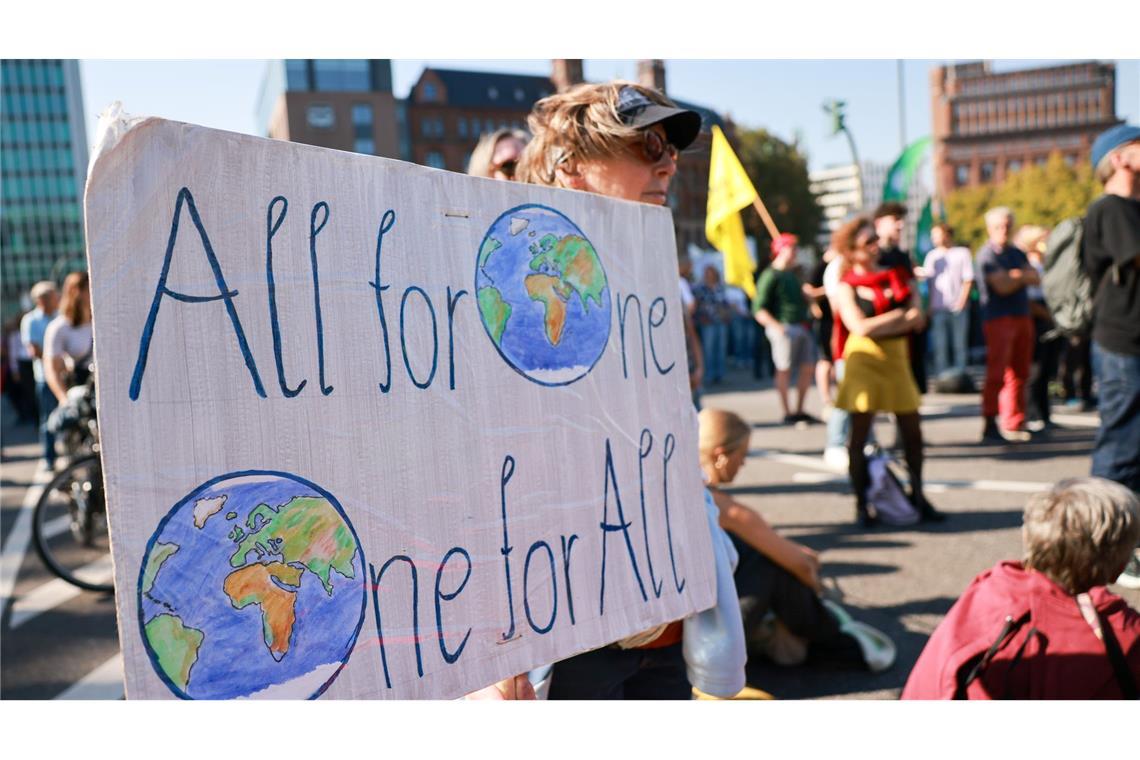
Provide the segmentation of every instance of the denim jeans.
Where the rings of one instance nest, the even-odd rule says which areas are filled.
[[[1112,352],[1092,341],[1092,356],[1094,371],[1098,379],[1100,423],[1096,436],[1092,458],[1091,474],[1117,482],[1140,494],[1140,356],[1126,355]]]
[[[935,375],[940,376],[949,369],[959,373],[964,372],[966,367],[969,320],[969,311],[964,308],[961,312],[935,311],[931,313],[931,322],[930,333],[934,351]]]
[[[700,334],[704,356],[704,376],[708,384],[716,383],[723,379],[725,372],[725,362],[727,347],[728,326],[724,322],[700,326]]]
[[[40,436],[44,461],[49,467],[54,466],[56,456],[55,451],[55,435],[47,431],[47,420],[49,415],[58,405],[58,401],[46,382],[39,380],[36,384],[36,393],[39,410]]]

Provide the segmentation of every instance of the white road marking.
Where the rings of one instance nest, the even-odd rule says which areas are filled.
[[[15,600],[12,604],[9,628],[13,630],[41,614],[69,601],[82,593],[89,593],[61,579],[57,578],[35,587]],[[104,583],[111,580],[113,569],[111,557],[109,555],[74,571],[76,576],[83,580],[95,583]]]
[[[54,698],[58,700],[114,700],[121,699],[125,696],[123,659],[120,652],[102,664],[83,678]]]
[[[36,470],[33,481],[26,491],[21,507],[0,555],[0,610],[7,606],[11,598],[18,574],[32,537],[32,521],[34,509],[46,485],[54,475],[50,470]]]
[[[962,480],[928,480],[924,485],[924,490],[934,493],[956,490],[967,490],[1001,492],[1035,493],[1049,489],[1053,484],[1047,483],[1020,481],[978,480],[974,481]],[[792,474],[792,481],[796,483],[812,484],[835,483],[845,483],[848,479],[846,475],[830,475],[823,473],[811,473],[797,472]]]

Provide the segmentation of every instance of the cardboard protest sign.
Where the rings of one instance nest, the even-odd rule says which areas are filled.
[[[244,136],[159,119],[133,120],[108,118],[89,179],[86,203],[102,445],[128,697],[138,698],[339,697],[451,697],[707,608],[715,602],[714,565],[697,460],[695,413],[690,403],[671,217],[664,209],[577,193],[477,179],[394,161]]]

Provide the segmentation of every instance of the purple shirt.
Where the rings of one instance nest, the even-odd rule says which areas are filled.
[[[930,307],[932,311],[952,311],[961,297],[965,284],[975,279],[971,252],[965,246],[953,248],[937,248],[929,252],[923,262],[923,267],[927,273],[930,297]]]

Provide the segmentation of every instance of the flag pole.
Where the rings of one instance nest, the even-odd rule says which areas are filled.
[[[779,237],[779,231],[757,192],[752,204],[760,216],[773,240]]]

